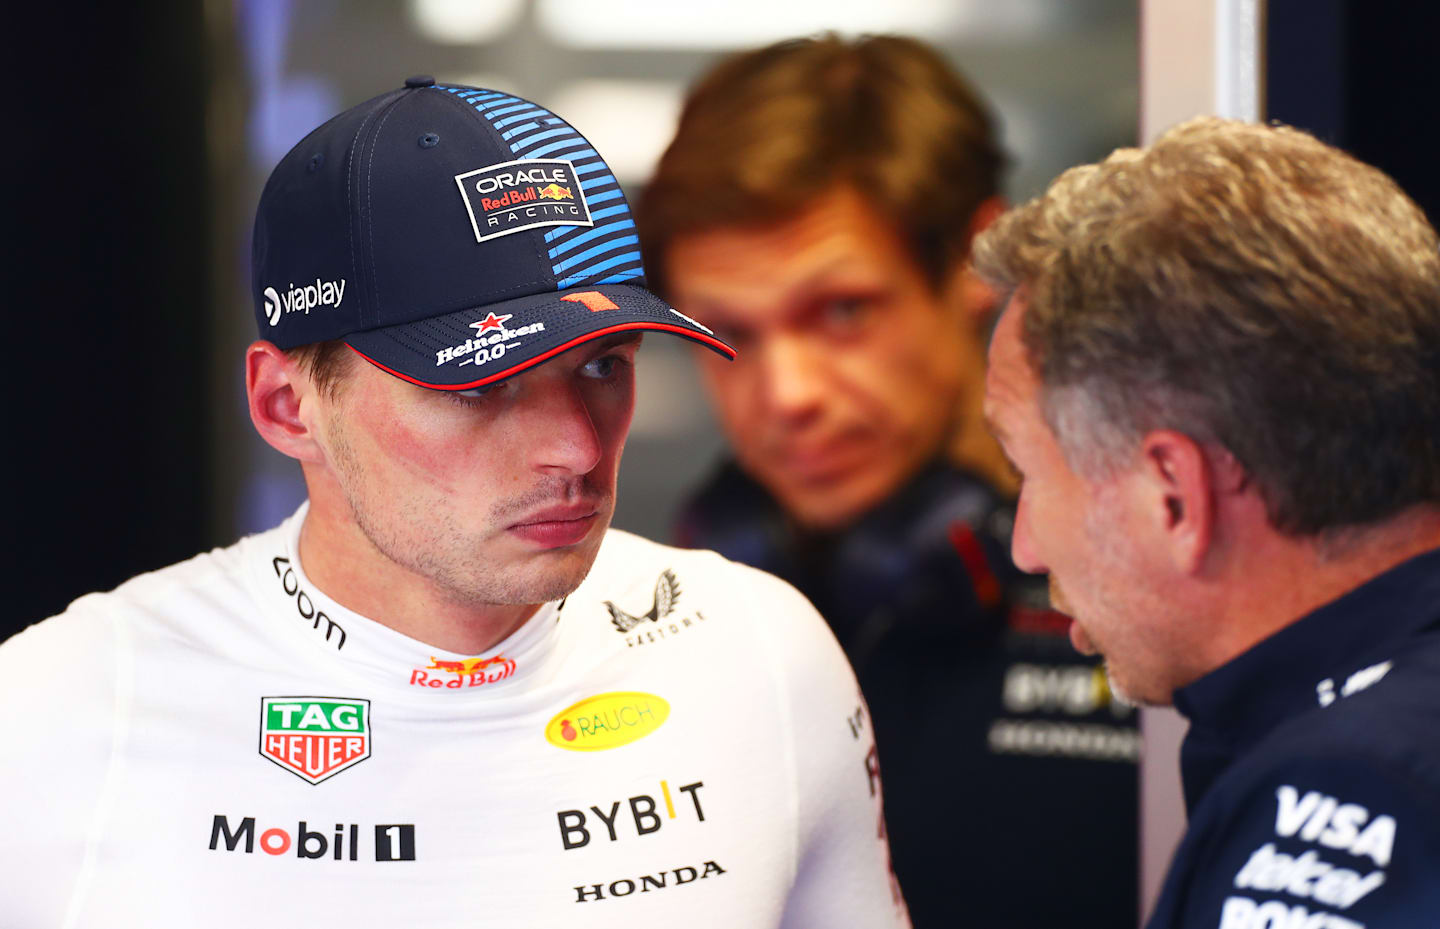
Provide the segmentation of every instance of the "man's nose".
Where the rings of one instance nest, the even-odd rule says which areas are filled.
[[[524,427],[534,439],[532,460],[537,469],[547,472],[585,474],[596,468],[603,454],[600,438],[584,395],[579,386],[569,379],[543,378],[533,385],[532,399],[525,414],[528,421]]]
[[[763,350],[764,390],[767,410],[772,414],[788,419],[800,419],[812,414],[822,406],[827,394],[826,362],[822,349],[811,340],[799,335],[779,334],[768,340]]]

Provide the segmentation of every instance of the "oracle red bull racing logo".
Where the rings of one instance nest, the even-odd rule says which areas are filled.
[[[530,228],[558,225],[593,226],[593,221],[579,184],[572,162],[556,159],[523,159],[489,166],[455,176],[466,207],[477,243]]]
[[[261,697],[260,753],[266,758],[312,784],[317,784],[369,758],[371,753],[370,701],[366,699],[331,697],[300,696],[296,697]]]
[[[431,657],[431,664],[424,668],[412,670],[409,683],[413,686],[454,689],[478,687],[487,684],[493,684],[511,677],[516,673],[517,665],[515,661],[500,654],[484,658],[469,658],[457,660],[447,660]]]

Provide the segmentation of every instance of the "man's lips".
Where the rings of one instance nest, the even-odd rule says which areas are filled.
[[[782,445],[771,449],[770,457],[779,470],[793,478],[802,481],[821,481],[843,474],[857,466],[865,460],[865,444],[852,439],[839,439],[820,443]]]
[[[552,507],[529,514],[507,527],[510,533],[546,548],[561,547],[576,544],[586,537],[598,520],[599,508],[593,503]]]

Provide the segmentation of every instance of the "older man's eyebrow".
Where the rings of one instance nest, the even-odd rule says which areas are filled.
[[[989,431],[1003,444],[1008,437],[1008,434],[996,417],[993,408],[987,404],[983,410],[982,416],[984,423]]]

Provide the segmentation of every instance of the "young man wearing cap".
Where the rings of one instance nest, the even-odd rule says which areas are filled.
[[[677,333],[729,357],[729,346],[646,292],[626,200],[599,155],[557,115],[512,95],[418,79],[335,117],[292,149],[267,182],[256,220],[253,293],[261,336],[245,356],[250,415],[264,439],[302,464],[310,500],[281,527],[86,598],[0,647],[0,786],[5,800],[0,909],[15,925],[250,926],[263,919],[298,925],[504,925],[905,926],[905,911],[888,871],[873,743],[852,674],[822,620],[796,591],[758,571],[608,530],[619,461],[633,406],[633,359],[643,331]]]

